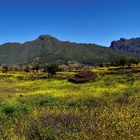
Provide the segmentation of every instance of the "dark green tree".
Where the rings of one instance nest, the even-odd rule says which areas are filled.
[[[2,73],[7,73],[8,71],[8,66],[2,66]]]
[[[123,57],[119,60],[119,64],[121,67],[122,65],[124,69],[125,64],[126,66],[128,62],[128,58],[125,56]]]
[[[60,69],[58,65],[54,64],[51,64],[46,66],[46,70],[48,73],[48,77],[49,77],[56,74],[56,72],[60,71]]]
[[[138,65],[139,63],[138,59],[134,58],[129,58],[127,62],[128,67],[131,68],[132,65]]]

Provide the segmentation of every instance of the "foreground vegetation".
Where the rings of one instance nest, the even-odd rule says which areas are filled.
[[[33,79],[31,73],[19,72],[0,73],[0,139],[5,140],[124,140],[139,140],[140,138],[140,76],[138,67],[131,68],[132,73],[129,69],[121,70],[117,67],[107,68],[100,68],[92,69],[92,71],[96,72],[98,76],[95,82],[80,84],[74,84],[67,81],[67,77],[74,74],[74,72],[58,72],[55,77],[44,79]]]

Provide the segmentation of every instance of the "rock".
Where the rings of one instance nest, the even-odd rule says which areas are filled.
[[[112,41],[110,48],[116,51],[118,51],[122,52],[126,54],[130,54],[136,56],[140,56],[140,38],[134,38],[128,39],[120,38],[120,40],[116,41]]]
[[[76,74],[73,76],[68,78],[69,83],[70,82],[77,83],[84,83],[89,82],[96,79],[97,75],[93,72],[88,70],[84,71],[82,71],[77,74]]]

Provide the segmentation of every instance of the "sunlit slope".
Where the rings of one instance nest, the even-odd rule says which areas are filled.
[[[74,43],[66,41],[61,41],[55,38],[48,35],[43,35],[45,36],[41,36],[35,40],[23,43],[24,44],[16,43],[7,43],[0,46],[0,63],[7,63],[12,64],[26,62],[30,62],[34,59],[38,57],[39,57],[41,61],[46,62],[52,63],[57,62],[62,63],[67,62],[70,60],[78,61],[82,63],[94,64],[108,61],[108,62],[119,59],[121,55],[121,54],[112,50],[112,49],[94,44],[86,44]]]

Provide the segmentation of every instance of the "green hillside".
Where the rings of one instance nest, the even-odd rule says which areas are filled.
[[[74,43],[66,41],[61,41],[55,38],[48,35],[43,35],[41,36],[35,40],[26,42],[22,44],[18,43],[7,43],[0,46],[0,63],[3,64],[12,64],[26,62],[30,62],[37,57],[38,57],[44,62],[52,63],[53,62],[59,62],[63,63],[72,60],[78,61],[82,63],[88,63],[93,64],[102,62],[111,61],[118,59],[121,55],[121,54],[116,52],[109,48],[101,46],[94,44],[82,44]]]

